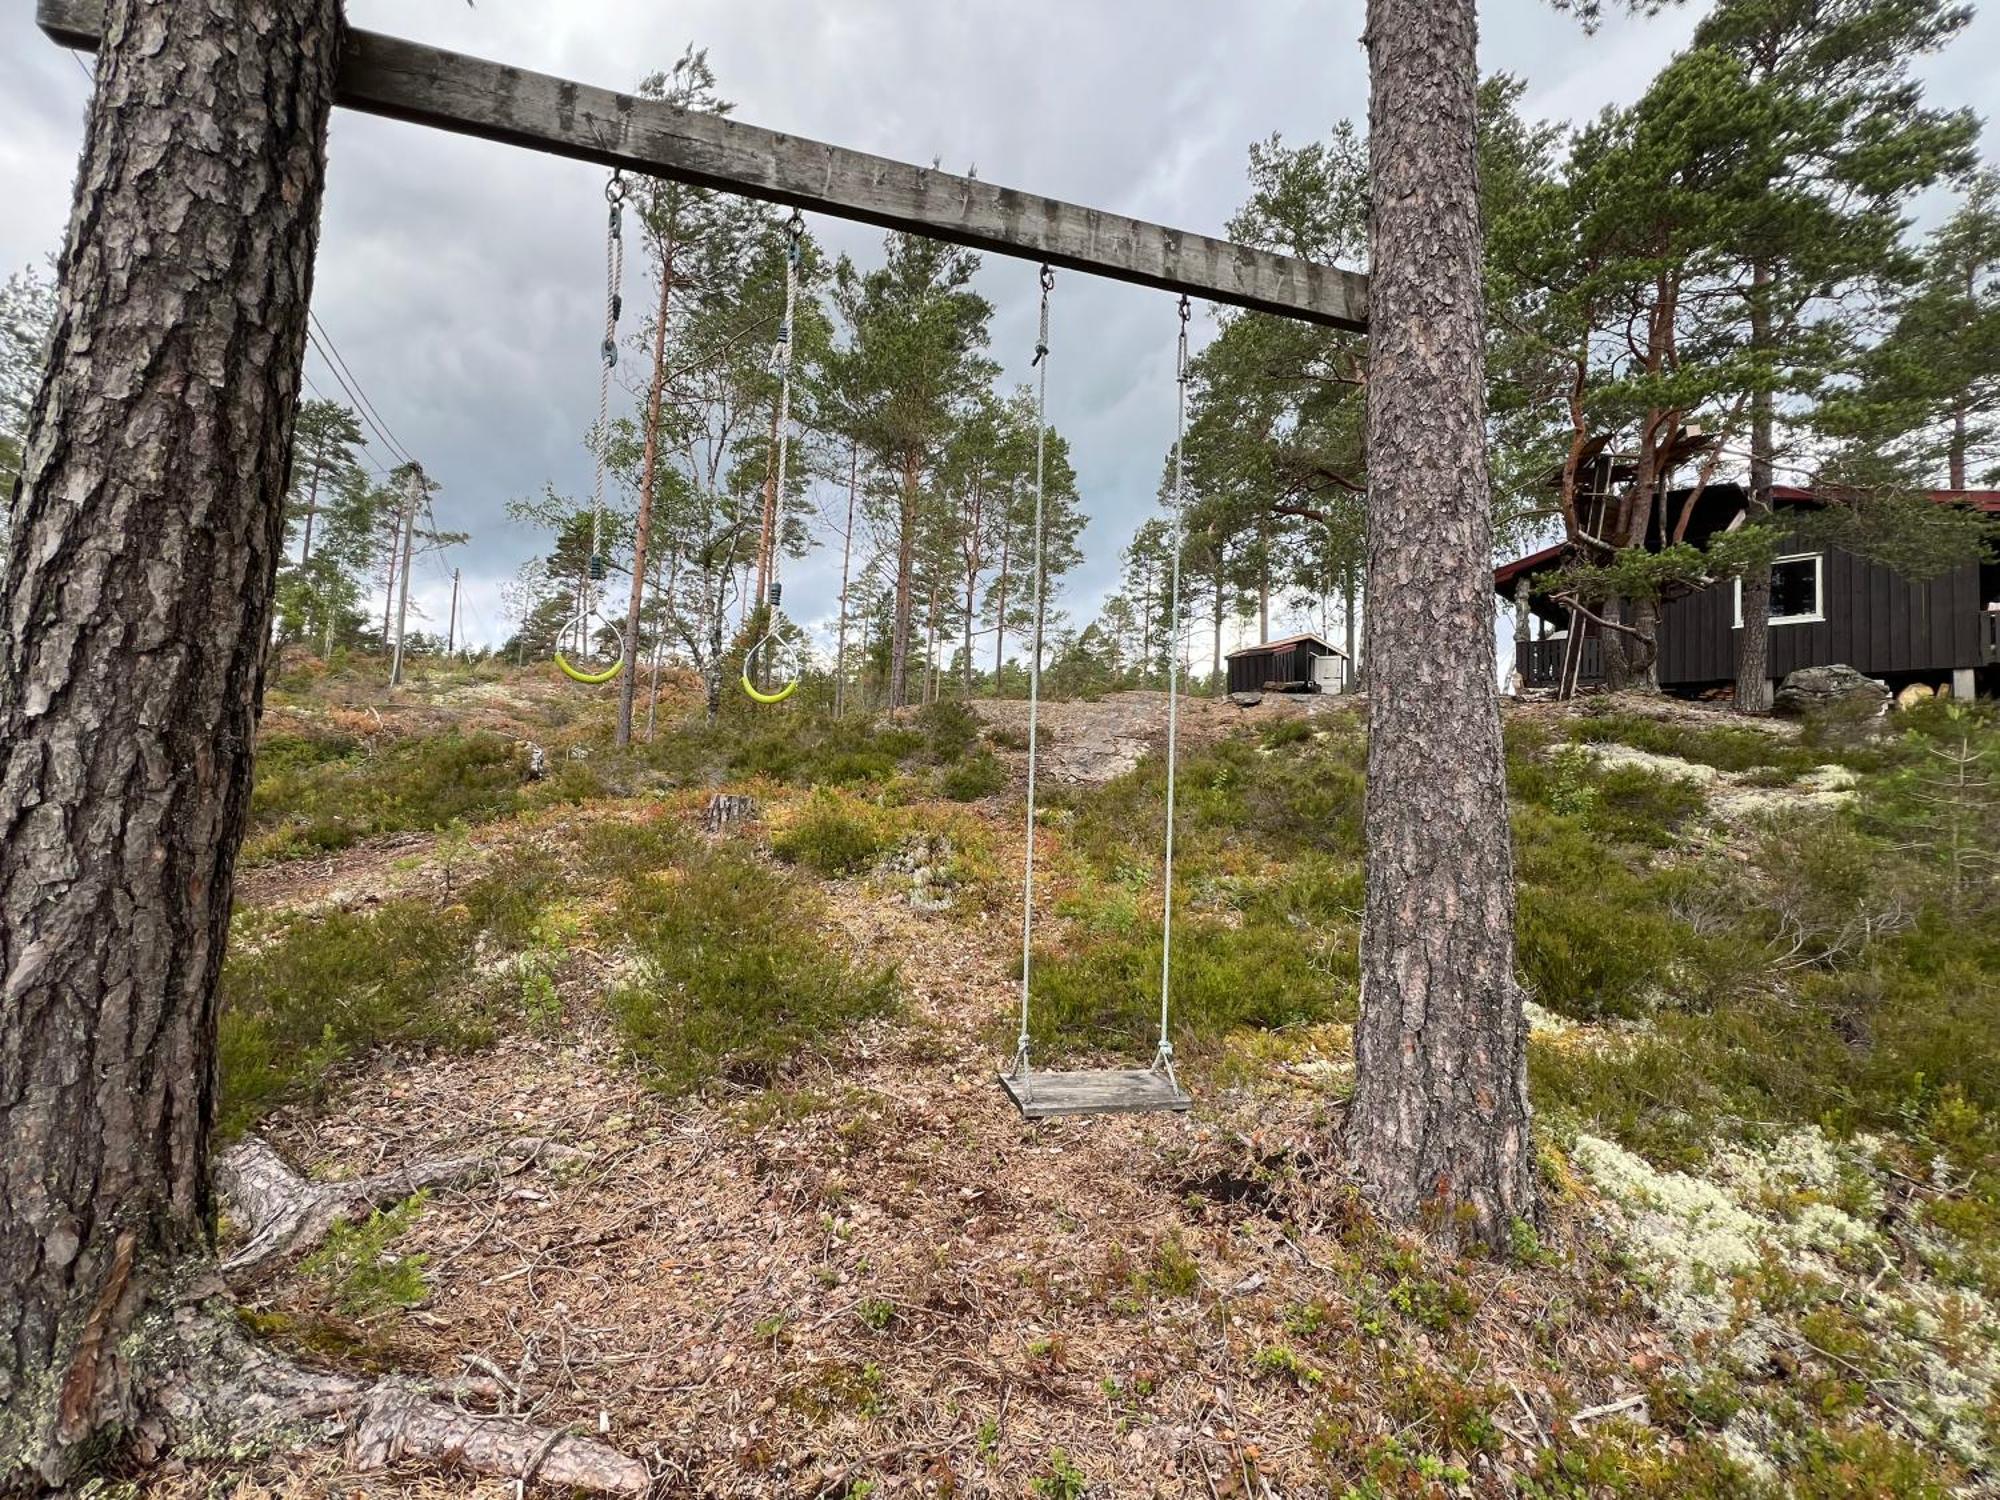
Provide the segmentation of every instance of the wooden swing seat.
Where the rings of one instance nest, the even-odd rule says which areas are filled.
[[[1025,1119],[1034,1120],[1068,1116],[1161,1111],[1186,1112],[1194,1101],[1166,1072],[1150,1068],[1131,1069],[1103,1069],[999,1075],[999,1082]]]

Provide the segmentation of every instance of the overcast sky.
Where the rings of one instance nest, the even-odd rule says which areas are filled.
[[[722,91],[746,122],[911,161],[975,170],[982,179],[1215,235],[1242,198],[1247,144],[1275,132],[1302,142],[1367,109],[1361,1],[1053,0],[837,0],[607,0],[551,5],[542,0],[349,0],[353,23],[617,89],[671,63],[689,41],[707,48]],[[342,111],[334,116],[314,310],[395,436],[442,485],[438,519],[474,541],[419,571],[417,602],[441,629],[450,563],[464,568],[472,638],[497,641],[506,630],[500,587],[545,539],[505,520],[504,503],[547,482],[587,495],[590,463],[579,442],[594,413],[602,286],[602,170],[578,163]],[[1116,581],[1119,551],[1148,506],[1172,432],[1174,308],[1171,296],[1063,272],[1056,289],[1049,415],[1071,442],[1089,525],[1064,604],[1080,623]],[[61,241],[89,86],[88,63],[38,38],[28,0],[4,0],[0,95],[9,105],[0,141],[0,274],[48,255]],[[1526,78],[1528,115],[1576,121],[1635,97],[1703,9],[1698,3],[1649,21],[1615,20],[1589,38],[1542,0],[1490,0],[1482,6],[1482,67]],[[2000,92],[2000,16],[1990,4],[1949,52],[1922,65],[1933,103],[1982,109]],[[1026,379],[1034,336],[1035,266],[989,255],[978,284],[995,306],[992,352],[1013,382]],[[787,606],[803,620],[825,616],[837,591],[838,549],[787,566]],[[832,251],[879,258],[879,232],[814,216],[811,228]],[[324,393],[339,393],[317,354],[306,373]]]

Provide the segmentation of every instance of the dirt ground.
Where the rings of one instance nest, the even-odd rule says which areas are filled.
[[[1462,1323],[1383,1328],[1378,1247],[1363,1246],[1329,1155],[1346,1034],[1290,1039],[1255,1089],[1214,1087],[1197,1072],[1193,1114],[1024,1124],[993,1081],[1013,1004],[1018,929],[1008,913],[922,913],[865,879],[826,886],[830,934],[854,951],[898,964],[906,1009],[847,1041],[842,1060],[811,1058],[775,1093],[668,1104],[624,1069],[587,984],[554,1035],[507,1037],[483,1053],[384,1060],[345,1087],[332,1110],[281,1112],[266,1133],[309,1176],[344,1177],[531,1136],[587,1153],[580,1161],[434,1194],[396,1251],[428,1256],[425,1304],[345,1324],[291,1271],[236,1289],[260,1327],[291,1327],[297,1347],[439,1383],[477,1375],[501,1411],[594,1434],[653,1465],[661,1495],[1027,1495],[1275,1496],[1337,1492],[1352,1456],[1385,1439],[1462,1463],[1487,1485],[1529,1462],[1557,1413],[1621,1402],[1665,1350],[1646,1321],[1617,1306],[1592,1268],[1464,1266],[1473,1295]],[[1081,778],[1155,734],[1165,707],[1160,695],[1122,694],[1102,705],[1051,705],[1052,754]],[[240,1495],[513,1495],[514,1485],[418,1471],[344,1477],[332,1456],[265,1471]],[[1497,1453],[1464,1455],[1406,1395],[1412,1358],[1464,1377],[1492,1398]],[[1329,700],[1294,699],[1251,710],[1201,703],[1188,716],[1194,738],[1255,716],[1324,712]],[[413,850],[389,841],[335,859],[336,885],[366,884]],[[150,1492],[191,1495],[227,1470],[199,1461]],[[246,881],[245,901],[298,899],[300,888],[268,877]],[[1010,813],[993,808],[993,835],[1020,852]]]
[[[1060,783],[1099,784],[1131,770],[1145,753],[1163,748],[1167,732],[1168,696],[1162,691],[1124,691],[1104,695],[1101,699],[1043,702],[1038,709],[1038,773]],[[1261,728],[1286,719],[1336,714],[1354,710],[1366,701],[1349,695],[1267,694],[1254,704],[1240,705],[1229,698],[1182,697],[1178,733],[1185,749],[1240,731]],[[1029,708],[1025,700],[975,700],[968,705],[987,723],[1025,741]],[[1025,752],[1018,748],[1011,752],[1025,774]]]

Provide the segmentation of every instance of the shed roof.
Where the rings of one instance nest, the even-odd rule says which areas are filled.
[[[1313,642],[1329,653],[1345,657],[1346,652],[1315,633],[1304,633],[1239,648],[1226,654],[1225,660],[1251,655],[1271,653],[1283,648],[1303,642]]]

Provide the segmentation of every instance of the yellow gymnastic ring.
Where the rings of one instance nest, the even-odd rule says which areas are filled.
[[[583,685],[599,685],[608,682],[618,675],[623,666],[622,655],[609,666],[599,672],[586,672],[572,665],[558,650],[554,655],[554,662],[567,677]]]
[[[772,704],[781,703],[791,696],[798,686],[798,680],[790,682],[777,692],[768,694],[761,691],[751,681],[746,668],[741,677],[741,684],[748,697],[761,704]]]

